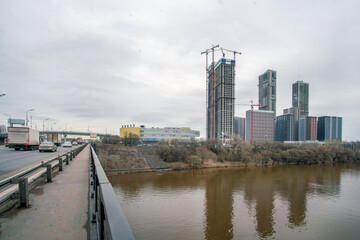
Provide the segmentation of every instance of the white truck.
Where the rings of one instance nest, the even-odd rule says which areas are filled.
[[[8,127],[8,131],[7,142],[8,146],[15,149],[16,150],[24,149],[25,150],[29,150],[38,149],[39,145],[39,131],[26,127]]]
[[[60,146],[61,144],[61,134],[59,133],[47,133],[47,141],[53,142],[55,145]]]

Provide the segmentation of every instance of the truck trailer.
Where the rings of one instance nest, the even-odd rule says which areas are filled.
[[[39,131],[26,127],[8,127],[8,131],[7,142],[8,146],[15,149],[16,150],[24,149],[25,150],[29,150],[38,149],[39,145]]]
[[[59,133],[48,133],[47,136],[47,141],[53,142],[55,145],[60,146],[61,144],[61,134]]]

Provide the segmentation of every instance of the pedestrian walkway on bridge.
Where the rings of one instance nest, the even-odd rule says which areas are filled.
[[[90,146],[89,145],[72,160],[69,165],[64,165],[63,171],[54,175],[52,182],[41,184],[30,192],[30,208],[13,209],[2,214],[0,218],[0,239],[22,239],[26,240],[53,239],[87,239],[88,213],[89,163]]]

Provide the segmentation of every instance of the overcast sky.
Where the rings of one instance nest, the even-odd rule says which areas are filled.
[[[44,119],[49,118],[45,123],[45,128],[50,127],[70,130],[102,132],[118,134],[120,126],[127,124],[145,125],[149,127],[179,127],[186,126],[201,131],[201,137],[205,136],[206,93],[205,56],[200,53],[213,45],[219,44],[225,48],[242,52],[236,63],[236,104],[247,104],[251,100],[258,101],[257,77],[269,69],[277,70],[277,115],[281,115],[284,108],[291,107],[292,83],[302,80],[310,84],[310,116],[334,115],[343,117],[343,140],[360,140],[360,82],[359,78],[360,56],[360,1],[310,0],[295,1],[281,0],[252,1],[242,0],[195,0],[171,1],[105,0],[33,1],[1,0],[0,5],[0,94],[5,93],[5,97],[0,97],[0,124],[6,124],[7,114],[15,118],[25,118],[26,109],[36,108],[31,114],[34,128],[42,129]],[[236,106],[236,116],[244,117],[248,106]],[[218,52],[216,58],[222,57]]]

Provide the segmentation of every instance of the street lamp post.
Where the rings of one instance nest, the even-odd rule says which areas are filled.
[[[28,112],[33,111],[36,109],[30,109],[26,111],[26,127],[28,127]]]
[[[43,120],[43,133],[44,131],[44,122],[47,120],[49,120],[49,118],[47,118]]]

